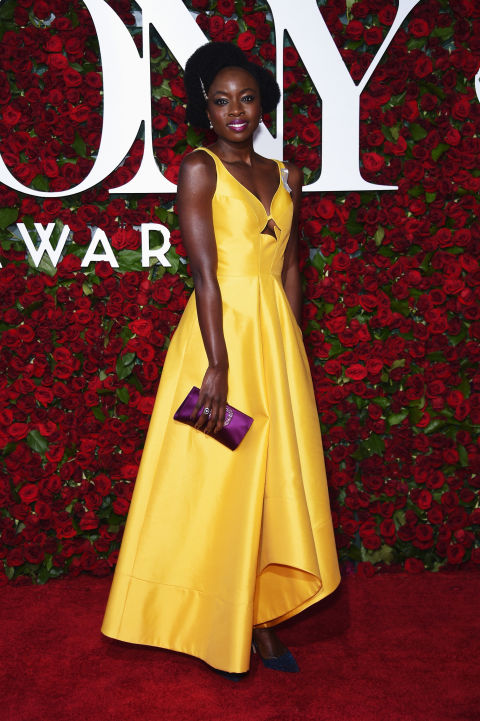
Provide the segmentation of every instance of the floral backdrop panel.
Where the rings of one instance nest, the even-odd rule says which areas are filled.
[[[405,19],[360,97],[360,169],[366,181],[398,187],[390,191],[305,193],[301,217],[301,262],[305,295],[303,327],[323,433],[337,545],[344,573],[467,567],[480,564],[478,489],[480,485],[480,272],[479,268],[480,108],[474,81],[480,65],[480,5],[470,0],[421,0]],[[114,565],[168,343],[192,288],[172,195],[108,193],[134,177],[143,156],[144,130],[142,126],[127,156],[105,181],[79,194],[44,198],[0,186],[1,405],[0,420],[0,573],[3,580],[29,578],[38,582],[83,571],[106,575]],[[92,168],[99,147],[103,115],[102,68],[96,31],[86,6],[79,0],[7,0],[0,5],[0,152],[8,170],[23,184],[38,192],[67,190],[78,184]],[[276,47],[284,45],[284,158],[302,167],[306,185],[320,176],[322,151],[322,101],[290,36],[277,37],[269,4],[255,0],[184,0],[207,39],[234,41],[254,60],[275,70]],[[150,36],[154,155],[163,173],[175,183],[183,155],[214,137],[186,126],[182,70],[153,27]],[[361,81],[395,18],[398,6],[378,0],[318,0],[317,6],[355,83]],[[139,49],[142,42],[141,11],[132,0],[112,0],[108,4],[122,20]],[[149,223],[171,230],[167,265],[159,260],[165,239],[159,230],[151,230],[149,267],[142,267],[141,228]],[[278,118],[272,113],[264,122],[274,133]],[[52,244],[52,253],[36,250],[46,238]]]

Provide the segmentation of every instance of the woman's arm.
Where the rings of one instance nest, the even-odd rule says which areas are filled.
[[[203,413],[195,426],[209,432],[218,432],[223,426],[227,393],[228,358],[223,329],[222,299],[216,275],[217,265],[217,254],[212,215],[212,200],[216,185],[216,170],[212,159],[204,153],[198,152],[186,156],[182,163],[178,180],[177,203],[182,239],[188,255],[194,282],[197,311],[200,328],[208,360],[208,367],[204,376],[197,405],[192,416],[196,415],[201,406],[211,409],[210,417]]]
[[[301,325],[302,305],[302,289],[298,256],[298,227],[302,186],[302,171],[296,166],[288,162],[286,165],[289,171],[288,178],[288,183],[292,190],[293,210],[293,215],[290,236],[285,251],[282,272],[282,280],[286,295],[294,314],[298,324]]]

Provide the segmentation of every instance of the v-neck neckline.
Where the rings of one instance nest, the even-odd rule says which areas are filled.
[[[278,161],[274,160],[277,166],[279,177],[279,182],[276,190],[270,202],[270,208],[268,213],[259,197],[257,196],[251,191],[232,174],[228,169],[224,163],[216,153],[207,148],[203,148],[216,157],[227,174],[233,178],[237,183],[241,187],[251,196],[258,202],[264,211],[269,220],[272,216],[272,210],[273,204],[280,189],[282,184],[281,168]]]

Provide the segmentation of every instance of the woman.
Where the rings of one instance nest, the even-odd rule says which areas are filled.
[[[121,640],[160,646],[198,656],[216,669],[236,674],[249,670],[251,641],[267,667],[288,671],[298,670],[295,660],[271,628],[331,593],[340,581],[315,399],[300,328],[301,292],[297,248],[297,226],[301,189],[301,173],[295,166],[261,157],[253,151],[253,135],[264,113],[274,109],[281,93],[271,73],[251,63],[238,48],[227,43],[210,43],[196,51],[186,64],[187,119],[196,125],[213,127],[218,141],[187,156],[181,166],[177,200],[182,236],[190,261],[195,287],[169,347],[143,453],[102,631]],[[214,438],[224,423],[227,402],[255,419],[237,450],[231,451]],[[195,413],[196,429],[172,419],[192,386],[201,386]]]

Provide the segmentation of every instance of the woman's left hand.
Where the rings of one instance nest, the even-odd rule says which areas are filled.
[[[209,367],[205,374],[200,391],[198,401],[191,415],[192,419],[197,417],[199,410],[203,408],[204,410],[200,415],[195,424],[195,428],[202,430],[206,433],[211,433],[215,434],[219,432],[223,426],[225,417],[227,394],[227,370],[219,367]]]

